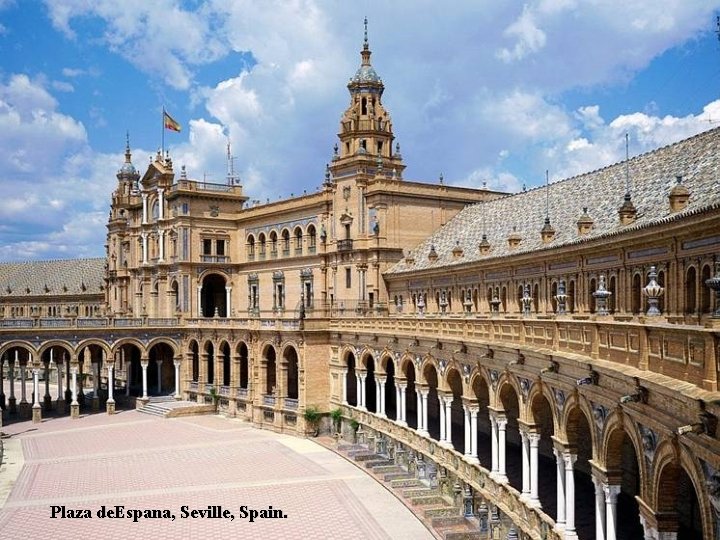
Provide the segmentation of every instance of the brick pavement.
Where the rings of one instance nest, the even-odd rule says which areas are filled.
[[[95,415],[73,421],[67,418],[53,419],[36,426],[26,421],[2,428],[5,433],[22,442],[25,463],[0,514],[0,539],[53,539],[96,536],[109,540],[133,537],[164,538],[210,537],[215,538],[337,538],[356,539],[405,538],[432,538],[431,534],[400,502],[361,470],[311,441],[255,429],[244,423],[213,416],[172,419],[149,418],[132,410],[115,416]],[[102,505],[141,509],[169,509],[176,520],[160,519],[101,519],[95,514]],[[236,515],[234,520],[179,517],[182,504],[201,509],[211,505],[221,505]],[[253,523],[240,519],[240,505],[261,509],[271,505],[287,514],[287,519],[259,520]],[[91,509],[92,519],[51,519],[51,505]]]

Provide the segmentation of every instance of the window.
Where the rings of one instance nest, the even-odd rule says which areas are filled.
[[[203,255],[211,255],[212,253],[212,240],[210,239],[204,239],[203,242]]]
[[[252,259],[255,255],[255,240],[253,236],[248,237],[248,257]]]
[[[351,268],[346,268],[345,270],[345,274],[346,288],[351,288],[352,286],[352,272]]]
[[[223,256],[225,255],[225,240],[216,240],[216,255]]]

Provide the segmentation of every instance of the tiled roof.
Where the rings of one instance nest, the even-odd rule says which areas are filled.
[[[61,260],[13,263],[0,263],[0,297],[43,296],[90,294],[100,294],[104,285],[104,276],[105,258],[100,258],[87,259]]]
[[[622,162],[591,172],[550,184],[549,195],[549,216],[556,233],[551,243],[543,244],[540,232],[543,226],[546,212],[546,190],[544,186],[491,201],[468,206],[387,272],[392,274],[444,267],[572,244],[641,228],[720,206],[720,127],[633,158],[629,161],[632,201],[638,211],[635,223],[622,226],[617,213],[626,191],[626,163]],[[683,211],[673,214],[670,210],[668,197],[678,175],[683,175],[682,183],[690,192],[689,203]],[[585,206],[594,223],[593,229],[585,235],[578,235],[577,223]],[[485,217],[485,231],[493,250],[482,256],[478,248],[483,232],[483,213]],[[514,230],[523,239],[518,247],[511,249],[507,240]],[[454,257],[452,251],[458,244],[463,250],[463,257]],[[438,256],[435,261],[427,258],[432,245]]]

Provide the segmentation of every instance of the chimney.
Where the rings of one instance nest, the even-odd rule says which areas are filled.
[[[669,196],[669,201],[671,212],[674,213],[684,210],[688,204],[690,193],[688,189],[682,183],[682,176],[678,175],[676,178],[676,185],[671,190]]]

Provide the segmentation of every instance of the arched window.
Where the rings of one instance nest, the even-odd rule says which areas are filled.
[[[259,238],[258,236],[259,248],[259,257],[261,260],[265,258],[266,254],[266,238],[264,234],[265,233],[260,233]]]
[[[295,242],[295,254],[298,255],[302,254],[302,229],[299,227],[297,227],[294,232]]]
[[[289,256],[290,252],[290,234],[288,230],[287,229],[283,229],[282,234],[282,252],[283,256]]]
[[[250,235],[247,240],[248,258],[249,260],[253,260],[255,257],[255,239],[253,235]]]
[[[307,230],[308,234],[308,253],[315,253],[316,247],[316,230],[314,225],[309,225]]]
[[[687,269],[685,283],[685,314],[693,314],[697,312],[696,291],[697,275],[695,267],[691,267]]]
[[[705,265],[702,270],[701,281],[701,288],[700,303],[701,313],[706,313],[706,314],[711,312],[711,289],[705,285],[705,281],[711,278],[711,269],[710,265]]]
[[[277,234],[275,231],[271,231],[270,236],[269,234],[270,246],[270,252],[271,258],[277,258],[277,249],[278,239]]]
[[[641,277],[640,273],[636,273],[633,277],[632,284],[632,313],[637,314],[641,313],[642,309],[642,286]]]

